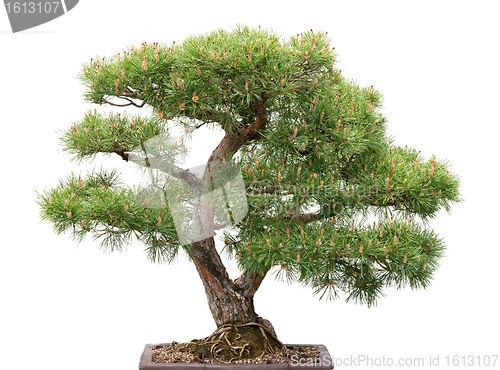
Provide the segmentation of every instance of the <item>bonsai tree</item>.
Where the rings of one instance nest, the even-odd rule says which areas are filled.
[[[79,78],[86,87],[85,100],[99,105],[149,107],[154,113],[148,117],[90,111],[61,135],[63,149],[80,161],[111,152],[153,173],[153,180],[138,188],[122,187],[115,171],[93,172],[84,177],[72,175],[52,189],[37,194],[42,217],[52,223],[57,234],[68,231],[80,241],[90,232],[107,250],[119,250],[134,236],[146,245],[146,256],[153,262],[171,262],[181,248],[194,264],[205,289],[209,306],[218,330],[205,341],[215,343],[223,334],[232,340],[239,356],[256,356],[282,346],[269,321],[260,318],[254,308],[254,296],[265,277],[272,272],[279,278],[308,285],[319,297],[336,298],[342,293],[346,300],[374,305],[386,286],[427,288],[445,248],[444,240],[428,227],[428,222],[441,208],[449,211],[452,204],[460,201],[458,177],[443,160],[423,158],[416,149],[396,145],[386,131],[386,119],[381,112],[382,94],[372,87],[363,87],[344,77],[336,66],[336,55],[326,33],[311,30],[284,40],[271,31],[240,26],[231,31],[220,30],[188,38],[181,44],[144,43],[108,58],[97,57],[84,64]],[[222,130],[225,134],[197,173],[180,166],[188,138],[204,125]],[[224,243],[223,251],[237,262],[242,274],[234,281],[229,277],[213,238],[217,235]],[[231,331],[249,328],[254,337],[230,336]],[[176,126],[182,134],[175,138]]]

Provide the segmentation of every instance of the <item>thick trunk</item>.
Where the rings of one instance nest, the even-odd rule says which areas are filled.
[[[258,317],[255,311],[253,300],[254,295],[263,280],[264,276],[257,274],[249,274],[245,271],[236,281],[230,279],[217,251],[216,250],[213,237],[212,237],[193,244],[190,248],[190,254],[204,286],[210,310],[217,326],[230,323],[246,323],[255,322]]]
[[[211,312],[218,327],[225,324],[234,323],[249,323],[261,320],[255,312],[253,301],[254,295],[265,276],[244,271],[240,277],[234,281],[230,279],[216,249],[213,237],[210,237],[190,245],[189,253],[203,283]],[[257,100],[251,104],[250,108],[255,114],[255,121],[241,131],[226,135],[209,158],[203,177],[204,182],[210,178],[210,167],[217,162],[225,162],[226,157],[237,152],[240,147],[252,140],[260,138],[259,130],[265,128],[268,114],[266,109],[265,102],[270,97],[263,93],[261,100]],[[198,198],[193,211],[196,216],[195,225],[205,235],[214,235],[214,208],[206,205],[202,205]],[[205,182],[206,191],[210,191],[210,181]]]

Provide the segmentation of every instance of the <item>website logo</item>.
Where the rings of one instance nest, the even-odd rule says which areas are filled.
[[[76,6],[79,0],[68,0],[50,1],[46,0],[22,1],[4,0],[4,4],[6,9],[13,33],[19,32],[28,29],[41,25],[61,16],[68,12]]]

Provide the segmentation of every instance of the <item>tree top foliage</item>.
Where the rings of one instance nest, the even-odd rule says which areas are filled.
[[[386,131],[387,119],[381,114],[382,94],[372,87],[363,87],[344,77],[337,67],[337,56],[326,32],[309,30],[284,40],[271,30],[239,26],[230,31],[220,30],[188,38],[179,44],[141,43],[109,58],[99,56],[84,64],[79,78],[87,88],[83,98],[91,103],[124,106],[149,107],[154,113],[148,118],[90,111],[61,135],[62,147],[80,161],[100,153],[115,153],[128,160],[131,152],[158,135],[171,135],[168,125],[180,126],[187,137],[206,124],[220,127],[226,135],[220,143],[214,143],[214,150],[207,162],[232,161],[239,166],[245,183],[248,211],[246,217],[224,232],[225,250],[230,257],[236,258],[241,269],[263,273],[275,268],[278,276],[310,285],[316,293],[333,297],[343,290],[348,299],[373,304],[385,286],[427,287],[444,251],[444,241],[433,231],[419,224],[435,216],[440,209],[450,210],[453,203],[460,202],[459,179],[445,160],[424,159],[416,149],[396,146]],[[168,204],[163,208],[145,208],[137,203],[132,190],[115,185],[115,174],[95,173],[84,179],[72,175],[53,189],[38,195],[43,217],[52,222],[57,232],[70,230],[78,239],[91,232],[111,249],[121,246],[134,234],[146,244],[149,258],[154,261],[172,261],[180,247]],[[171,171],[165,174],[164,190],[178,181],[195,184],[186,172],[172,164]],[[186,151],[184,140],[169,147],[173,159]],[[214,219],[214,230],[222,228],[225,220]],[[181,246],[189,254],[190,246]]]

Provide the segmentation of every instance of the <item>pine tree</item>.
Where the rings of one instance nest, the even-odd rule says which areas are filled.
[[[386,118],[381,114],[382,94],[372,87],[362,87],[342,75],[336,64],[337,56],[326,33],[311,30],[284,40],[273,31],[239,26],[230,31],[221,30],[188,38],[181,44],[164,45],[144,43],[108,58],[96,58],[85,64],[79,77],[86,87],[85,100],[99,105],[149,107],[155,112],[150,118],[90,111],[61,135],[64,149],[80,161],[102,153],[115,153],[127,161],[139,163],[143,167],[160,169],[159,202],[149,203],[147,196],[139,199],[137,190],[121,186],[116,172],[93,172],[83,178],[73,174],[53,188],[37,195],[43,218],[52,222],[57,233],[68,231],[80,241],[90,232],[107,250],[120,250],[134,235],[145,244],[148,258],[156,262],[171,262],[182,248],[194,264],[204,285],[210,309],[217,326],[255,323],[271,338],[276,337],[271,324],[259,318],[254,309],[253,297],[266,275],[273,270],[279,278],[308,285],[321,297],[336,298],[342,293],[347,300],[374,305],[387,286],[421,288],[428,287],[445,249],[445,241],[427,226],[441,208],[450,211],[452,203],[461,202],[458,177],[444,160],[423,158],[415,149],[397,146],[386,131]],[[233,212],[216,204],[200,206],[199,194],[216,188],[210,168],[218,163],[231,164],[242,176],[246,198],[244,217],[235,218]],[[203,125],[221,128],[226,134],[206,161],[207,166],[201,177],[175,164],[185,151],[185,140]],[[182,242],[167,195],[174,187],[177,195],[195,194],[191,213],[208,237],[186,244]],[[236,260],[243,273],[235,280],[230,279],[214,243],[214,231],[224,229],[224,252]],[[184,136],[175,144],[170,126],[183,129]],[[153,151],[162,146],[168,149],[166,158]],[[145,146],[156,138],[162,138],[161,142],[149,146],[150,156]]]

